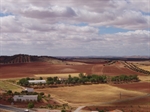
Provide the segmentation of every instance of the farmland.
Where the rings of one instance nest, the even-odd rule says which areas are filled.
[[[140,76],[144,76],[146,74],[139,72],[137,72],[125,66],[122,62],[123,61],[118,61],[120,62],[115,62],[111,64],[110,63],[100,64],[102,63],[96,64],[87,64],[79,65],[75,63],[73,65],[73,61],[71,65],[61,64],[52,64],[44,62],[25,63],[19,64],[12,64],[0,65],[0,78],[2,79],[9,78],[13,78],[32,77],[39,76],[41,75],[45,77],[45,76],[49,74],[53,75],[58,74],[66,74],[67,76],[70,74],[75,74],[79,73],[92,74],[103,75],[103,74],[112,76],[113,75],[118,75],[123,74],[128,75],[135,74]]]
[[[143,92],[134,91],[130,90],[127,90],[112,86],[105,84],[99,84],[97,85],[85,85],[69,87],[51,88],[40,89],[36,89],[36,91],[40,92],[44,91],[43,92],[48,94],[50,93],[58,99],[61,99],[69,103],[82,105],[89,104],[99,104],[110,101],[119,100],[120,98],[120,91],[122,95],[122,99],[130,98],[131,97],[145,95],[145,93]]]
[[[91,82],[96,79],[90,79],[86,83],[78,82],[82,80],[78,79],[77,83],[63,83],[59,84],[55,82],[52,84],[31,85],[30,87],[33,87],[35,92],[41,93],[42,92],[47,96],[49,93],[51,96],[51,104],[55,104],[54,103],[63,105],[64,104],[68,104],[74,108],[83,105],[87,106],[94,105],[99,107],[97,108],[103,108],[105,105],[107,109],[110,104],[114,110],[116,105],[124,106],[122,105],[128,106],[128,104],[136,106],[137,105],[142,105],[146,106],[149,105],[149,96],[150,92],[149,88],[150,80],[149,72],[144,71],[148,69],[142,69],[142,65],[148,67],[149,65],[148,61],[143,62],[141,61],[125,61],[119,60],[117,61],[97,59],[78,59],[71,61],[70,60],[64,61],[51,61],[54,63],[44,62],[35,62],[7,64],[0,64],[0,89],[3,90],[21,91],[20,87],[16,85],[18,80],[22,78],[31,78],[38,79],[41,77],[46,80],[50,76],[52,80],[55,77],[67,79],[70,74],[70,80],[79,77],[79,73],[83,73],[86,80],[87,76],[92,76],[96,75],[100,77],[101,76],[106,76],[107,82]],[[129,78],[133,76],[137,76],[140,80],[130,80]],[[122,77],[122,76],[127,78],[123,81],[121,78],[117,80],[112,77]],[[35,104],[37,108],[40,104],[45,105],[48,103],[40,102]],[[20,107],[24,107],[26,106],[16,103]],[[91,107],[85,107],[85,112],[89,108],[95,108]],[[124,107],[119,107],[122,108]]]
[[[21,87],[20,87],[17,85],[11,83],[5,80],[0,80],[0,89],[3,90],[8,90],[17,91],[21,91],[22,90]]]
[[[79,73],[63,73],[59,74],[37,74],[33,76],[38,77],[44,77],[42,78],[47,77],[55,77],[58,76],[56,77],[67,78],[69,74],[70,75],[72,75],[70,76],[75,77],[79,76]]]

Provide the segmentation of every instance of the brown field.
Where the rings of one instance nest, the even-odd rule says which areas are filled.
[[[134,74],[138,75],[141,81],[139,82],[128,83],[120,84],[110,84],[112,85],[104,84],[82,85],[78,86],[62,87],[55,88],[51,88],[35,89],[35,91],[39,92],[43,92],[46,94],[51,94],[51,95],[53,99],[54,100],[59,103],[67,103],[69,104],[78,106],[83,105],[108,105],[107,102],[113,102],[109,105],[116,107],[111,109],[117,109],[116,105],[120,106],[125,105],[147,105],[145,106],[150,105],[150,98],[149,96],[141,97],[150,93],[150,76],[146,76],[146,75],[132,70],[127,68],[121,61],[116,62],[112,64],[109,64],[103,61],[104,62],[96,62],[96,60],[93,64],[90,60],[87,64],[85,60],[78,60],[78,62],[68,62],[65,64],[52,64],[45,62],[24,63],[22,64],[14,64],[0,65],[0,74],[1,84],[0,88],[7,86],[2,82],[7,79],[18,80],[18,78],[27,77],[52,77],[56,76],[61,77],[68,77],[69,74],[73,76],[78,76],[79,73],[104,75],[103,74],[112,76],[117,75],[125,74],[126,75],[130,75]],[[149,61],[143,62],[135,62],[131,62],[135,64],[135,65],[147,67],[150,66]],[[136,112],[137,108],[138,107],[129,107],[130,110],[133,108],[133,112]],[[17,105],[20,107],[25,107],[25,105],[17,104],[15,105]],[[8,90],[13,85],[7,85]],[[147,111],[149,107],[144,107],[140,106],[143,107],[139,109],[145,108]],[[134,97],[139,97],[131,100],[127,100]],[[36,108],[37,107],[42,104],[36,104]],[[139,110],[142,112],[147,112],[144,110]],[[99,106],[99,108],[104,108],[101,106]],[[121,100],[120,97],[120,91],[121,93]],[[124,107],[118,107],[120,109]],[[116,102],[116,101],[120,101],[121,102]],[[16,89],[18,88],[14,88],[14,90]],[[126,106],[124,109],[127,108]],[[130,112],[128,109],[127,112],[129,111]],[[4,86],[1,85],[3,84]],[[104,107],[107,108],[109,107]]]
[[[73,77],[78,77],[79,75],[79,73],[61,73],[59,74],[37,74],[33,76],[38,77],[44,77],[42,78],[47,77],[55,77],[55,76],[63,78],[68,78],[68,75],[71,75]]]
[[[35,74],[56,74],[67,73],[65,74],[72,73],[90,73],[91,71],[91,69],[93,65],[55,65],[44,62],[39,62],[37,63],[30,63],[18,64],[14,64],[0,65],[0,76],[1,80],[2,78],[4,79],[9,78],[28,77],[34,77]]]
[[[136,66],[140,68],[145,70],[150,71],[150,61],[131,61],[133,62],[129,62],[135,64]]]
[[[34,77],[34,75],[43,74],[41,75],[54,74],[66,74],[68,77],[69,73],[79,73],[94,74],[103,75],[101,74],[110,75],[116,75],[125,74],[127,75],[136,74],[141,76],[144,75],[144,74],[133,71],[125,67],[124,66],[121,62],[117,62],[113,64],[110,65],[106,64],[75,64],[77,63],[71,64],[67,64],[69,65],[64,64],[56,65],[57,64],[52,64],[44,62],[36,62],[32,63],[16,64],[14,64],[0,65],[0,78],[2,79],[9,78],[30,77]]]
[[[139,91],[147,93],[150,93],[150,83],[146,82],[140,82],[136,83],[132,83],[120,84],[114,84],[111,86],[117,87],[128,90]]]
[[[36,89],[36,91],[41,92],[45,92],[43,93],[50,94],[57,99],[60,99],[66,102],[73,104],[77,104],[81,105],[86,104],[100,104],[104,102],[119,100],[120,98],[120,91],[122,94],[122,99],[131,98],[131,97],[145,95],[145,93],[136,91],[122,89],[120,88],[105,84],[96,84],[92,85],[86,85],[74,86],[68,87],[50,88],[40,89]]]
[[[141,65],[139,66],[138,67],[145,70],[150,71],[150,66]]]
[[[115,106],[88,106],[84,108],[81,112],[91,112],[92,109],[93,111],[96,110],[94,111],[99,110],[103,110],[111,112],[118,112],[116,111],[112,111],[115,110],[120,110],[124,112],[149,112],[150,106],[138,105],[134,106],[136,105],[120,105],[122,106],[117,105]]]
[[[138,76],[142,83],[143,82],[150,82],[150,76],[149,75],[147,76]]]

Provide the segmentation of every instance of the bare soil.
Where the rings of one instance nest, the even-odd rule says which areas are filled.
[[[36,62],[32,63],[28,63],[16,64],[12,64],[0,65],[0,78],[3,79],[9,78],[30,77],[34,77],[35,74],[48,74],[65,73],[80,73],[93,74],[104,75],[102,74],[109,75],[118,75],[122,74],[131,75],[131,74],[142,75],[140,76],[144,75],[144,74],[133,71],[125,67],[124,66],[121,62],[117,62],[113,64],[110,65],[106,64],[59,64],[61,65],[52,64],[45,62]]]
[[[86,112],[94,111],[99,110],[103,110],[111,112],[117,112],[112,110],[120,110],[124,112],[149,112],[150,108],[150,106],[146,105],[133,105],[135,106],[131,105],[120,105],[122,106],[117,105],[115,106],[88,106],[83,109],[84,110],[86,110]]]
[[[131,90],[143,92],[150,93],[150,83],[146,82],[138,82],[134,83],[130,83],[118,84],[112,84],[112,86],[117,87],[128,90]]]

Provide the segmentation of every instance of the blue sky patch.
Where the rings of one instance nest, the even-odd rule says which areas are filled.
[[[99,27],[99,34],[112,34],[122,32],[127,32],[132,30],[130,30],[119,28],[113,27],[109,27],[101,26],[103,27]]]
[[[12,15],[11,13],[4,13],[0,12],[0,17],[2,17]]]
[[[83,22],[78,24],[74,24],[72,25],[79,26],[88,26],[88,24]]]

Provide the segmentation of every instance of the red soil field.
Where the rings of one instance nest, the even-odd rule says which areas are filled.
[[[94,111],[99,110],[106,110],[104,111],[116,112],[112,110],[120,110],[124,112],[149,112],[150,106],[140,105],[135,105],[137,106],[133,105],[135,106],[131,105],[130,106],[128,105],[129,106],[125,105],[120,106],[119,105],[115,106],[88,106],[83,109],[86,110],[90,110]]]
[[[0,78],[7,78],[24,77],[32,77],[36,74],[45,74],[62,73],[67,73],[66,69],[65,71],[64,69],[68,68],[70,71],[70,69],[73,70],[72,73],[81,73],[79,72],[87,73],[91,73],[91,69],[93,65],[60,65],[62,64],[58,65],[55,65],[47,63],[42,62],[38,63],[40,62],[36,63],[28,63],[18,64],[14,64],[0,65]],[[70,72],[71,71],[67,72],[70,73]]]
[[[111,85],[113,86],[125,89],[130,90],[139,91],[143,92],[150,93],[150,83],[146,82],[138,82],[136,83],[129,83],[119,84],[115,84]]]
[[[125,67],[124,66],[121,62],[117,62],[115,63],[110,65],[104,64],[106,65],[101,64],[97,64],[93,66],[92,71],[92,73],[99,74],[99,75],[103,74],[108,75],[122,75],[120,74],[131,75],[135,74],[138,75],[144,75],[144,74],[137,72],[136,72]]]
[[[113,105],[119,105],[117,106],[122,105],[145,105],[149,106],[149,111],[150,109],[150,96],[144,96],[140,98],[136,98],[133,100],[128,100],[116,103],[113,103]]]
[[[88,74],[109,75],[119,75],[123,74],[128,75],[134,74],[139,75],[145,75],[137,72],[136,72],[124,67],[124,65],[122,63],[118,62],[115,63],[110,65],[106,64],[79,64],[62,64],[56,65],[58,64],[52,64],[45,62],[35,62],[33,63],[28,63],[18,64],[14,64],[0,65],[0,78],[8,78],[25,77],[34,77],[35,74],[46,74],[63,73],[84,73]]]

